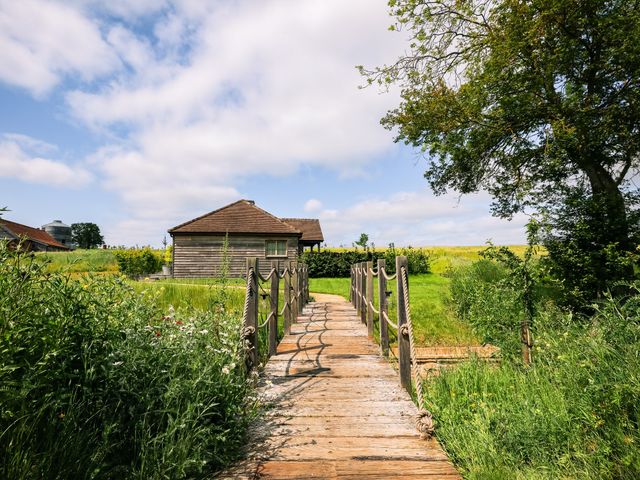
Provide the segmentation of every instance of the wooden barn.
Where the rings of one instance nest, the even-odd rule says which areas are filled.
[[[279,218],[259,208],[250,200],[240,200],[168,230],[173,240],[173,277],[213,277],[221,274],[223,263],[223,248],[225,236],[228,234],[229,277],[239,277],[244,274],[246,257],[257,257],[262,275],[267,274],[271,267],[271,262],[276,260],[281,270],[286,260],[295,260],[305,247],[318,247],[324,240],[319,221],[315,219],[285,219]]]
[[[22,250],[33,251],[66,251],[70,248],[62,244],[55,240],[50,234],[43,230],[31,227],[4,219],[0,218],[0,240],[7,240],[10,248],[15,249],[20,243]]]

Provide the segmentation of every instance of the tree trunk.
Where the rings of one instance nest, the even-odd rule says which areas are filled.
[[[602,228],[607,230],[602,232],[609,238],[611,242],[617,242],[620,249],[625,251],[629,251],[633,250],[629,236],[629,228],[625,201],[623,195],[611,174],[603,167],[599,164],[590,162],[582,167],[588,177],[590,184],[594,201],[602,205]]]

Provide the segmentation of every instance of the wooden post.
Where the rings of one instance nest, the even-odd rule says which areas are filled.
[[[358,311],[358,292],[360,291],[358,285],[358,268],[359,264],[355,263],[353,265],[353,285],[355,289],[353,292],[353,308],[357,309],[356,310],[356,314]]]
[[[362,323],[366,324],[367,318],[367,304],[366,306],[367,298],[367,282],[366,278],[367,268],[367,262],[362,262],[361,267],[362,265],[362,288],[363,292],[360,316]]]
[[[292,297],[291,320],[292,324],[296,322],[299,311],[298,302],[299,302],[298,291],[299,285],[298,278],[299,274],[297,262],[291,262],[292,266],[291,291]]]
[[[245,326],[249,329],[254,329],[247,333],[246,339],[250,348],[247,354],[246,364],[249,370],[257,367],[259,355],[258,348],[258,258],[246,258],[246,270],[249,281],[249,295],[248,312]]]
[[[410,393],[412,389],[411,380],[411,359],[409,337],[405,332],[407,322],[405,296],[401,270],[403,268],[408,271],[408,264],[406,256],[396,256],[396,262],[397,284],[397,314],[398,336],[398,345],[399,371],[402,386]]]
[[[284,279],[284,299],[286,306],[284,313],[284,334],[289,334],[290,332],[292,320],[292,311],[291,306],[292,302],[291,291],[291,268],[290,263],[287,259],[284,264],[285,272],[283,275]]]
[[[298,314],[302,314],[305,305],[304,292],[304,265],[300,263],[298,278],[298,291],[299,295],[298,308]]]
[[[278,336],[278,304],[279,286],[278,265],[278,261],[271,261],[272,270],[270,296],[271,318],[268,325],[269,345],[269,357],[275,355],[277,350]]]
[[[303,290],[304,294],[304,305],[306,306],[309,302],[309,296],[310,298],[309,289],[309,270],[307,265],[305,263],[304,270],[304,280],[303,284],[304,288]]]
[[[383,316],[383,313],[388,314],[388,303],[386,293],[387,285],[387,281],[384,275],[386,266],[386,261],[383,259],[378,259],[377,263],[378,273],[378,285],[379,307],[380,314],[379,318],[380,332],[380,344],[382,353],[385,357],[388,356],[389,350],[389,343],[388,326],[386,321]]]
[[[374,333],[374,324],[373,301],[373,262],[369,260],[366,264],[366,304],[366,317],[368,336],[371,339],[373,339]]]

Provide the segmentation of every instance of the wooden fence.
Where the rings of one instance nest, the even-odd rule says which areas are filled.
[[[289,333],[292,324],[308,302],[309,298],[308,270],[306,265],[292,261],[286,261],[282,273],[278,272],[278,261],[272,261],[270,271],[267,276],[260,275],[258,258],[246,258],[246,277],[247,281],[243,314],[243,328],[242,332],[245,348],[245,361],[248,370],[256,368],[260,362],[260,329],[266,329],[266,358],[276,354],[279,341],[278,329],[279,319],[283,318],[283,330],[285,335]],[[283,308],[279,311],[280,280],[283,280]],[[267,309],[260,310],[260,296],[264,301],[269,300]],[[259,282],[270,282],[268,291]]]
[[[431,414],[425,409],[422,381],[415,346],[411,316],[409,296],[408,263],[406,256],[397,256],[395,260],[395,274],[389,275],[386,271],[386,261],[382,259],[377,260],[377,266],[375,270],[372,262],[361,262],[351,266],[351,277],[350,300],[362,320],[367,326],[369,336],[373,339],[376,319],[379,325],[381,351],[384,356],[389,356],[389,327],[397,331],[398,347],[398,367],[401,385],[413,396],[414,388],[418,406],[420,411],[419,428],[424,432],[429,434],[432,430]],[[397,319],[396,324],[389,318],[389,298],[393,293],[387,289],[388,282],[395,281],[397,286]],[[374,305],[374,280],[377,276],[378,282],[378,309]]]

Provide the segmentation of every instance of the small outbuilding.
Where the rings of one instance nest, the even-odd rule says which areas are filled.
[[[240,200],[172,228],[168,231],[173,240],[173,277],[211,277],[220,275],[223,271],[225,238],[228,234],[227,258],[229,267],[228,273],[229,277],[241,277],[245,271],[247,257],[257,257],[262,275],[269,273],[272,261],[277,261],[279,270],[283,268],[285,260],[294,261],[305,247],[319,246],[324,240],[319,221],[315,219],[307,219],[279,218],[256,206],[253,200]]]
[[[0,240],[4,240],[8,241],[9,247],[13,249],[20,245],[22,249],[29,251],[66,251],[71,248],[62,244],[56,240],[46,231],[0,218]]]

